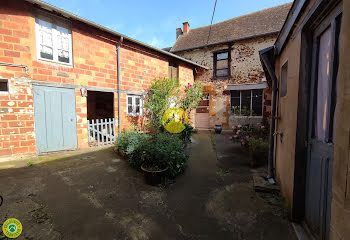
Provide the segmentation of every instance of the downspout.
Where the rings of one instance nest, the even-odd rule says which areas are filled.
[[[268,166],[268,179],[270,183],[275,183],[274,176],[274,149],[275,139],[276,120],[277,98],[278,90],[277,83],[277,79],[274,68],[267,56],[265,54],[261,54],[260,56],[272,80],[273,95],[272,104],[272,118],[269,141],[269,145]]]
[[[121,132],[121,103],[120,105],[121,98],[121,94],[120,77],[120,46],[123,41],[123,36],[121,36],[120,41],[117,45],[117,76],[118,94],[118,129],[119,135]]]

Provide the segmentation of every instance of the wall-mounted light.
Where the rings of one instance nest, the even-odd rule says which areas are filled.
[[[87,89],[86,88],[82,88],[80,89],[81,93],[82,98],[83,97],[87,97]]]

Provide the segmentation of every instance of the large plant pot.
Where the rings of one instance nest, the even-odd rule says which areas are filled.
[[[217,134],[221,134],[222,130],[222,125],[215,125],[215,133]]]
[[[161,170],[152,170],[146,168],[143,164],[141,167],[142,172],[143,171],[146,183],[153,186],[160,184],[161,184],[163,179],[165,178],[168,167],[165,168]]]
[[[255,168],[257,167],[264,166],[267,162],[267,156],[266,152],[261,151],[257,151],[255,152],[250,152],[250,164],[251,168]]]

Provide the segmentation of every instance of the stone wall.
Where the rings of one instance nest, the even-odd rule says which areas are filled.
[[[210,94],[210,110],[209,114],[210,118],[210,127],[214,127],[217,124],[222,124],[224,128],[228,128],[232,126],[235,119],[232,118],[230,108],[230,93],[227,89],[227,84],[243,84],[258,83],[266,81],[259,57],[259,50],[269,47],[273,45],[277,35],[271,35],[269,36],[256,38],[234,42],[231,48],[231,63],[230,67],[231,73],[231,77],[226,79],[214,79],[213,74],[213,52],[223,49],[227,49],[230,47],[226,44],[218,45],[211,47],[182,52],[177,52],[176,54],[211,68],[207,71],[198,73],[195,79],[202,82],[205,87],[205,91]],[[264,116],[268,117],[271,111],[271,93],[270,89],[266,89],[264,96]]]

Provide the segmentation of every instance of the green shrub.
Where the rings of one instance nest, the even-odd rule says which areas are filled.
[[[188,157],[184,150],[184,143],[177,135],[166,133],[160,133],[152,135],[140,132],[124,132],[118,136],[115,149],[117,152],[120,148],[127,156],[131,166],[139,170],[143,164],[149,168],[154,169],[162,169],[168,165],[168,177],[174,178],[180,174],[185,170]]]
[[[151,137],[151,136],[145,133],[141,132],[130,132],[126,131],[126,132],[121,133],[118,137],[116,142],[115,151],[121,150],[128,156],[130,163],[133,167],[139,168],[141,159],[140,160],[134,156],[138,153],[136,153],[140,147],[140,145],[144,145],[144,143],[148,143]]]
[[[189,156],[185,153],[184,148],[184,144],[182,140],[177,136],[172,134],[164,133],[159,134],[155,135],[155,139],[154,145],[156,146],[157,152],[161,159],[165,159],[169,167],[168,172],[169,177],[174,178],[182,173],[185,169],[187,165],[187,161]]]
[[[185,124],[185,128],[179,135],[180,138],[183,142],[185,144],[191,143],[191,138],[194,132],[194,128],[191,126],[187,124]]]
[[[256,138],[252,137],[247,140],[249,151],[254,159],[260,161],[260,163],[267,161],[269,148],[269,143],[265,140],[261,138]]]

